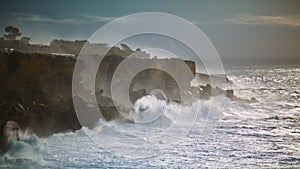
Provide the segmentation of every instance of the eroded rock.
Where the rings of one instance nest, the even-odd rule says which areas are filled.
[[[0,148],[2,152],[3,152],[7,151],[9,143],[14,140],[16,141],[20,140],[20,135],[21,129],[18,123],[14,121],[11,120],[4,123],[0,126]]]

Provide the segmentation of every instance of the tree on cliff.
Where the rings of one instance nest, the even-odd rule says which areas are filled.
[[[22,37],[20,40],[21,42],[25,44],[29,44],[29,41],[32,39],[29,37]]]
[[[132,53],[133,52],[131,48],[127,45],[123,43],[121,45],[124,51],[128,53]]]
[[[8,33],[4,35],[4,38],[6,38],[6,40],[16,40],[16,37],[21,36],[21,34],[18,28],[12,26],[8,26],[4,29],[6,30],[4,31]]]

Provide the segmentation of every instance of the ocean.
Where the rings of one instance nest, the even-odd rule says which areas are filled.
[[[214,106],[214,111],[210,112],[208,107],[212,106],[210,100],[199,100],[189,106],[183,106],[176,103],[166,103],[151,97],[146,97],[140,100],[138,107],[142,110],[150,105],[153,114],[158,111],[165,113],[153,123],[125,123],[115,121],[107,122],[99,120],[93,130],[84,127],[74,132],[58,133],[45,138],[39,138],[33,134],[23,141],[11,143],[11,149],[5,154],[0,157],[0,168],[113,168],[300,168],[300,67],[268,67],[236,67],[226,71],[233,84],[226,87],[234,89],[234,94],[241,98],[249,99],[254,96],[258,101],[257,103],[236,102],[225,98],[215,98],[223,100]],[[184,112],[193,117],[197,113],[195,122],[189,117],[176,118],[176,113]]]

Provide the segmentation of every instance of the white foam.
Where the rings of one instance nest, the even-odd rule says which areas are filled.
[[[21,164],[23,165],[21,166],[30,166],[34,164],[42,165],[45,163],[43,159],[43,154],[46,153],[46,148],[42,141],[34,134],[30,135],[22,135],[22,140],[18,141],[14,141],[10,142],[8,150],[3,154],[0,157],[0,167],[10,167],[17,166]]]

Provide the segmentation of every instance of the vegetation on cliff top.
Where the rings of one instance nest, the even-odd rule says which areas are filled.
[[[5,29],[6,34],[3,35],[3,37],[0,37],[0,51],[4,52],[8,52],[17,51],[25,53],[35,53],[58,54],[67,54],[75,56],[78,56],[83,46],[87,44],[99,49],[110,50],[107,52],[107,56],[127,56],[137,51],[146,56],[149,57],[149,55],[139,49],[133,50],[125,44],[121,44],[120,47],[114,47],[116,46],[110,48],[107,44],[103,43],[92,44],[85,40],[78,40],[72,41],[55,39],[51,41],[50,45],[34,44],[30,43],[31,38],[23,36],[24,37],[19,38],[22,34],[18,28],[11,26],[7,26]]]

